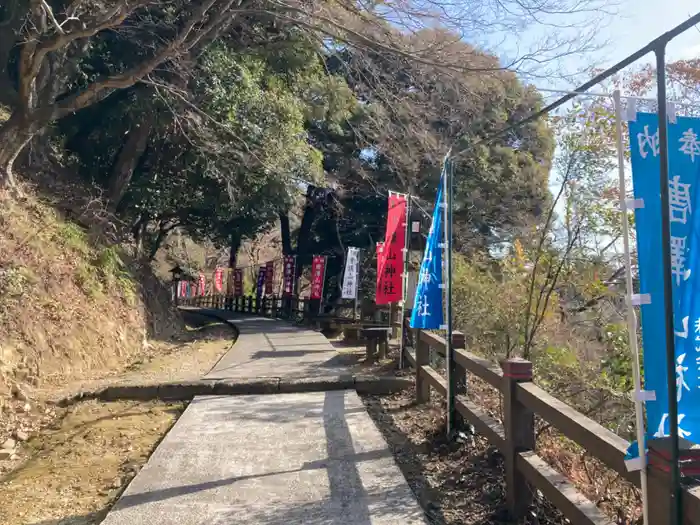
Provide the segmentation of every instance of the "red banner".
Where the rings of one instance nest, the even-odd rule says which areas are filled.
[[[265,295],[269,295],[273,294],[273,279],[274,265],[274,261],[270,261],[266,263],[265,278]]]
[[[402,286],[403,254],[406,243],[406,211],[407,207],[406,196],[401,194],[390,194],[389,199],[386,233],[381,258],[378,254],[378,266],[376,304],[387,304],[401,301],[403,292]]]
[[[289,296],[293,295],[294,291],[294,284],[295,270],[296,256],[284,256],[284,267],[283,296]]]
[[[243,269],[235,269],[233,272],[234,291],[234,295],[238,297],[243,296]]]
[[[205,278],[204,274],[200,273],[199,275],[198,288],[198,295],[203,296],[206,294],[206,285]]]
[[[215,272],[214,273],[214,284],[216,292],[217,292],[221,293],[223,289],[223,268],[216,268]]]
[[[324,282],[325,278],[325,274],[326,256],[314,256],[312,265],[311,292],[310,299],[322,299],[323,295]]]
[[[187,281],[181,280],[183,281],[179,281],[179,297],[187,297]]]

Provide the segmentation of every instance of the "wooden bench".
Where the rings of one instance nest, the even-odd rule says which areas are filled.
[[[364,321],[355,321],[343,322],[340,326],[342,330],[345,341],[352,344],[358,343],[363,340],[362,333],[363,329],[367,328],[386,327],[384,323]]]
[[[361,328],[361,333],[366,342],[366,362],[369,363],[374,362],[377,357],[380,359],[386,358],[388,351],[389,334],[391,331],[391,327],[387,326],[378,327]]]

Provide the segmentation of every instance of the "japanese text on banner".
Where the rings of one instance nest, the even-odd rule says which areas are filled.
[[[668,123],[669,176],[668,183],[669,201],[670,241],[672,288],[675,334],[675,364],[676,381],[674,394],[678,402],[679,435],[694,442],[700,441],[700,224],[698,178],[700,171],[700,145],[698,138],[700,118],[678,117],[675,123]],[[629,123],[632,171],[635,198],[644,201],[644,206],[635,210],[640,284],[640,293],[650,295],[650,303],[641,305],[641,311],[645,390],[654,391],[656,400],[646,402],[649,437],[662,437],[668,435],[669,429],[667,406],[669,393],[666,378],[665,343],[661,232],[659,135],[657,114],[638,113],[635,121]]]
[[[357,299],[359,258],[359,248],[349,246],[347,254],[343,279],[342,294],[342,299]]]
[[[310,297],[312,299],[322,299],[323,293],[325,273],[325,268],[326,260],[325,256],[314,256],[312,264],[311,292]]]
[[[401,301],[403,294],[402,280],[404,251],[406,244],[406,214],[407,204],[406,195],[398,194],[390,194],[388,201],[388,210],[386,232],[383,248],[382,258],[378,260],[378,285],[376,299],[376,304],[386,304]]]
[[[443,281],[442,262],[442,250],[440,246],[442,235],[443,211],[440,206],[443,195],[442,189],[443,185],[441,180],[437,195],[430,228],[426,245],[426,250],[420,268],[416,293],[410,323],[411,328],[430,329],[440,329],[444,321],[443,302],[441,285]]]
[[[283,282],[284,290],[284,295],[289,296],[293,295],[294,291],[294,279],[296,270],[295,266],[296,260],[295,256],[285,256],[284,261],[284,284]]]

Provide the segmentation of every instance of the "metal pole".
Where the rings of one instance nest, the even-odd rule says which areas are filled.
[[[622,112],[620,90],[614,90],[613,97],[615,106],[616,132],[616,140],[618,159],[619,188],[620,192],[619,200],[622,217],[622,232],[626,278],[626,293],[628,301],[627,316],[628,333],[633,362],[633,377],[636,392],[641,392],[641,384],[639,354],[637,335],[637,321],[636,312],[632,302],[633,289],[629,235],[628,212],[626,200],[625,165],[625,158],[623,149],[622,130]],[[643,509],[643,525],[649,525],[648,491],[647,487],[646,456],[644,415],[643,402],[638,398],[635,402],[636,430],[641,466],[640,474]]]
[[[404,327],[405,309],[408,285],[408,256],[410,249],[411,228],[410,224],[411,212],[411,203],[412,197],[409,192],[406,199],[406,214],[405,237],[405,244],[403,254],[402,294],[402,299],[400,305],[400,315],[399,319],[400,327],[399,333],[400,337],[399,342],[399,368],[404,369]]]
[[[682,510],[680,494],[679,450],[678,429],[678,406],[676,394],[675,355],[675,341],[673,308],[670,242],[670,225],[668,180],[669,170],[668,143],[665,59],[666,43],[662,42],[655,48],[656,62],[659,131],[660,181],[660,190],[662,238],[662,261],[665,319],[667,384],[668,392],[668,415],[671,446],[671,524],[678,525],[682,523]]]
[[[455,429],[455,407],[454,403],[455,395],[455,381],[452,336],[452,297],[451,293],[452,277],[452,192],[453,186],[451,164],[447,156],[445,162],[443,183],[444,203],[444,240],[445,280],[446,298],[445,302],[446,330],[446,360],[447,382],[447,436],[451,437]]]

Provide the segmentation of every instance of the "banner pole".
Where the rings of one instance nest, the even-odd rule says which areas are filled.
[[[668,183],[669,167],[666,88],[666,62],[665,58],[666,46],[664,42],[655,48],[656,62],[657,90],[658,103],[660,178],[662,261],[665,319],[667,383],[668,393],[668,414],[671,451],[671,489],[672,493],[671,514],[671,524],[678,525],[682,524],[682,507],[680,495],[679,443],[678,434],[678,405],[676,391],[674,314],[672,292],[673,286],[671,269],[669,195]]]
[[[453,362],[452,325],[452,297],[451,293],[452,277],[451,245],[452,237],[452,181],[451,164],[448,153],[444,161],[444,176],[443,180],[444,186],[443,190],[444,196],[444,242],[445,266],[444,270],[446,295],[445,305],[446,323],[446,359],[447,381],[447,434],[450,438],[454,432],[455,412],[455,378]]]
[[[402,298],[400,304],[400,312],[399,321],[400,325],[399,332],[399,369],[404,369],[404,340],[405,330],[404,323],[406,307],[406,301],[408,285],[408,268],[411,234],[410,218],[411,216],[411,194],[406,194],[406,213],[405,240],[403,254],[402,294]]]
[[[633,289],[629,236],[628,211],[626,197],[625,166],[622,132],[622,111],[620,90],[615,90],[613,94],[615,109],[615,121],[618,162],[619,190],[619,201],[622,218],[622,232],[626,280],[626,292],[628,305],[627,312],[627,322],[629,342],[633,360],[633,376],[635,392],[642,393],[639,352],[637,334],[637,318],[635,308],[632,303]],[[644,408],[642,400],[636,395],[635,404],[636,432],[639,451],[641,488],[643,508],[643,525],[649,525],[649,509],[647,481],[647,463],[645,437]]]

